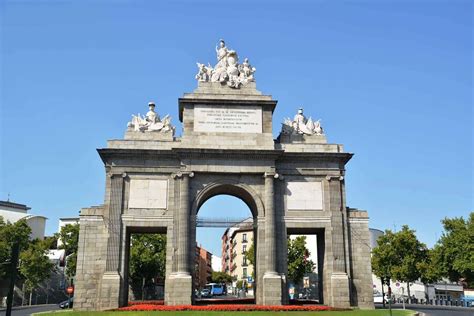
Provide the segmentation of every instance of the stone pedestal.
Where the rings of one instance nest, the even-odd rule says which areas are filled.
[[[347,273],[341,272],[334,272],[331,276],[331,287],[330,298],[332,302],[330,305],[333,307],[342,308],[350,308],[350,300],[349,281]]]
[[[171,274],[168,283],[165,285],[168,287],[167,291],[171,294],[166,301],[166,305],[191,305],[193,296],[192,289],[192,276],[188,274],[178,273]]]
[[[282,277],[278,274],[269,274],[271,273],[263,275],[263,305],[282,305]]]
[[[101,281],[100,296],[99,303],[100,301],[100,309],[103,310],[114,309],[119,307],[119,297],[120,291],[121,279],[120,275],[116,272],[106,272],[103,276]]]
[[[124,137],[125,140],[143,140],[164,141],[172,141],[174,140],[174,136],[172,131],[164,132],[159,131],[153,132],[143,132],[131,130],[127,130]]]

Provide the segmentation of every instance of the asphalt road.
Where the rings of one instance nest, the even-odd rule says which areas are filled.
[[[423,313],[427,316],[474,316],[474,307],[468,308],[458,307],[442,306],[420,305],[415,304],[411,305],[407,304],[405,309],[408,309]],[[402,308],[402,304],[395,304],[392,308],[400,309]],[[376,308],[381,308],[381,305],[376,304]]]
[[[59,308],[57,304],[51,304],[47,305],[39,305],[28,307],[14,307],[12,311],[12,316],[26,316],[30,315],[34,313],[58,310]],[[0,316],[4,316],[6,313],[4,309],[3,308],[0,312]]]

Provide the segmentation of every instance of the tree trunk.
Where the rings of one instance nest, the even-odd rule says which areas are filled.
[[[24,306],[25,298],[25,285],[23,281],[22,290],[22,301],[21,305]]]
[[[407,288],[408,302],[409,304],[413,303],[411,302],[410,289],[410,285],[408,281],[407,284]]]
[[[382,292],[382,296],[383,296],[382,300],[383,304],[383,308],[385,308],[385,300],[384,285],[384,280],[385,279],[381,278]]]
[[[29,306],[31,306],[32,302],[32,294],[33,290],[31,290],[29,294]]]

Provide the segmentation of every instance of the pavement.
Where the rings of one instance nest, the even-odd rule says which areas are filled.
[[[432,305],[410,304],[406,304],[404,308],[416,311],[422,313],[421,316],[425,315],[428,316],[474,316],[474,307],[456,307],[446,306]],[[399,309],[403,308],[402,304],[394,304],[391,308]],[[382,308],[382,305],[376,304],[376,308]]]
[[[60,309],[58,305],[59,304],[47,304],[43,305],[24,306],[20,307],[13,307],[12,312],[12,316],[26,316],[30,315],[34,313],[51,311],[58,310]],[[6,313],[5,309],[1,309],[0,312],[0,316],[4,316],[7,314]]]

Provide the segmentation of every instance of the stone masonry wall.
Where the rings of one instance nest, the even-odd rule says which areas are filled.
[[[81,210],[80,219],[80,229],[78,246],[77,267],[75,283],[75,292],[74,309],[81,310],[96,310],[100,309],[98,298],[101,285],[102,276],[105,270],[108,233],[103,218],[103,208],[99,207],[95,208],[86,208]]]

